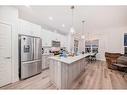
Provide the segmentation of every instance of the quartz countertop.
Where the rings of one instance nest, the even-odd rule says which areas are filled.
[[[75,56],[71,57],[73,56],[64,57],[54,56],[48,58],[54,60],[65,63],[70,64],[83,58],[91,54],[81,54],[77,56]]]

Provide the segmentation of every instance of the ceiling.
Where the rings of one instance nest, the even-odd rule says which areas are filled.
[[[95,31],[93,30],[104,29],[114,27],[119,27],[127,25],[127,6],[75,6],[74,13],[74,28],[77,33],[83,32],[82,31],[82,20],[85,20],[85,32],[86,30],[90,32]],[[19,17],[26,20],[33,22],[40,25],[45,28],[50,28],[48,29],[56,30],[61,33],[66,34],[68,34],[71,26],[72,21],[71,23],[72,18],[71,15],[72,11],[70,8],[70,6],[17,6],[19,9]],[[49,20],[49,16],[50,17],[54,18],[51,20]],[[66,27],[62,27],[62,24],[66,25],[64,26]]]

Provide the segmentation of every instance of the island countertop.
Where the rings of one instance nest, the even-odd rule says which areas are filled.
[[[48,58],[51,59],[65,63],[69,64],[74,63],[74,62],[79,60],[91,54],[79,54],[81,55],[71,57],[71,56],[66,57],[62,57],[54,56]]]

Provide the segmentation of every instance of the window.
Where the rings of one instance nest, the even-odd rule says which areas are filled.
[[[85,41],[85,53],[88,53],[92,52],[93,53],[98,52],[99,40],[94,40],[90,41]]]

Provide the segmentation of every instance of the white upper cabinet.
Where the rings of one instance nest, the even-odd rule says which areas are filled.
[[[22,34],[34,36],[40,37],[41,30],[41,26],[36,24],[31,23],[27,21],[20,19],[19,20],[19,31],[20,29],[19,33]]]
[[[57,33],[56,40],[59,41],[60,41],[60,47],[67,47],[67,35],[64,35]]]
[[[41,34],[42,42],[42,46],[51,46],[51,40],[53,39],[53,35],[52,37],[51,34],[48,30],[42,29]]]
[[[33,24],[32,23],[30,27],[31,29],[32,35],[35,36],[40,37],[41,31],[41,26],[39,25]]]
[[[66,45],[65,44],[67,41],[66,42],[67,38],[66,40],[67,37],[61,34],[50,31],[51,30],[42,29],[41,35],[42,41],[42,46],[47,46],[51,47],[52,45],[52,41],[60,41],[61,47],[65,47]]]
[[[19,34],[31,35],[30,26],[31,25],[27,24],[29,23],[23,20],[19,20]]]

